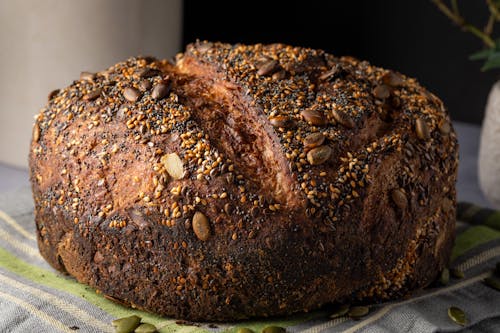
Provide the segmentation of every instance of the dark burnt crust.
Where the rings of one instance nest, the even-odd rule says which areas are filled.
[[[431,282],[448,261],[452,245],[456,199],[457,141],[443,103],[412,79],[348,57],[338,58],[320,51],[277,44],[253,46],[198,42],[189,46],[174,64],[149,58],[132,58],[94,76],[86,75],[69,87],[51,95],[49,102],[36,119],[30,156],[31,177],[40,251],[51,265],[96,288],[110,298],[160,314],[195,320],[226,320],[285,314],[314,309],[332,301],[381,300],[402,296]],[[332,153],[325,162],[311,166],[303,141],[307,134],[322,132]],[[161,161],[167,153],[176,153],[182,160],[185,172],[183,179],[170,178]],[[210,235],[205,241],[197,238],[191,225],[194,212],[201,212],[209,219]],[[163,98],[152,98],[152,86],[169,83],[169,94]],[[320,125],[312,125],[304,120],[305,109],[324,117]],[[129,86],[140,92],[136,101],[127,100],[122,93]],[[390,194],[397,189],[407,198],[407,205],[395,203]],[[257,133],[263,148],[250,145]],[[243,152],[256,159],[254,164],[244,162]]]

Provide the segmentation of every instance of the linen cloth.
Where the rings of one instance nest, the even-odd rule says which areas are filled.
[[[483,279],[493,274],[496,262],[500,261],[500,212],[460,203],[457,216],[456,240],[450,267],[459,269],[465,273],[463,279],[451,278],[448,285],[434,285],[416,293],[409,299],[370,305],[370,314],[357,321],[344,316],[334,319],[329,318],[333,310],[329,306],[313,312],[286,317],[228,323],[182,323],[170,318],[164,318],[140,311],[126,308],[110,301],[99,294],[95,290],[59,273],[50,267],[39,254],[36,240],[32,198],[30,188],[25,188],[0,195],[0,332],[115,332],[110,322],[114,319],[135,314],[160,328],[160,332],[196,333],[201,332],[236,332],[239,327],[247,327],[258,333],[266,326],[273,325],[285,327],[288,332],[398,332],[500,332],[500,292],[485,285]],[[468,323],[464,328],[449,319],[447,312],[452,305],[465,311]]]

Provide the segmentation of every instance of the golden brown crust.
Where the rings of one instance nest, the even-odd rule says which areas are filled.
[[[174,64],[147,58],[132,58],[98,74],[86,73],[69,87],[51,95],[48,105],[40,112],[34,128],[30,162],[39,244],[42,255],[57,269],[65,271],[112,298],[156,313],[196,320],[229,320],[258,316],[279,315],[314,309],[328,302],[371,298],[377,300],[397,297],[428,284],[445,265],[451,251],[456,200],[457,142],[443,103],[412,79],[348,57],[337,58],[321,51],[280,45],[234,45],[200,42],[190,45]]]

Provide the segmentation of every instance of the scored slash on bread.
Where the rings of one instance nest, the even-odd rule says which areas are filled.
[[[30,154],[30,167],[40,252],[52,266],[103,292],[109,299],[164,315],[193,320],[231,320],[260,316],[282,315],[312,310],[331,302],[366,300],[376,301],[400,297],[429,284],[446,264],[452,247],[456,200],[457,140],[442,102],[412,79],[349,57],[335,57],[322,51],[279,44],[235,45],[197,41],[176,57],[176,64],[147,57],[132,58],[97,74],[85,72],[69,87],[50,94],[48,104],[36,118]]]

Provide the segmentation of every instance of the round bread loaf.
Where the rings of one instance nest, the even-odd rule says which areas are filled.
[[[419,85],[415,79],[348,57],[336,57],[322,51],[279,44],[233,45],[197,41],[176,57],[175,63],[146,57],[132,58],[99,73],[84,73],[68,87],[50,94],[48,103],[36,118],[30,154],[31,177],[40,252],[52,266],[99,290],[107,297],[130,306],[177,318],[218,321],[310,311],[330,302],[377,301],[401,297],[430,283],[447,264],[453,241],[456,201],[457,139],[442,101]]]

